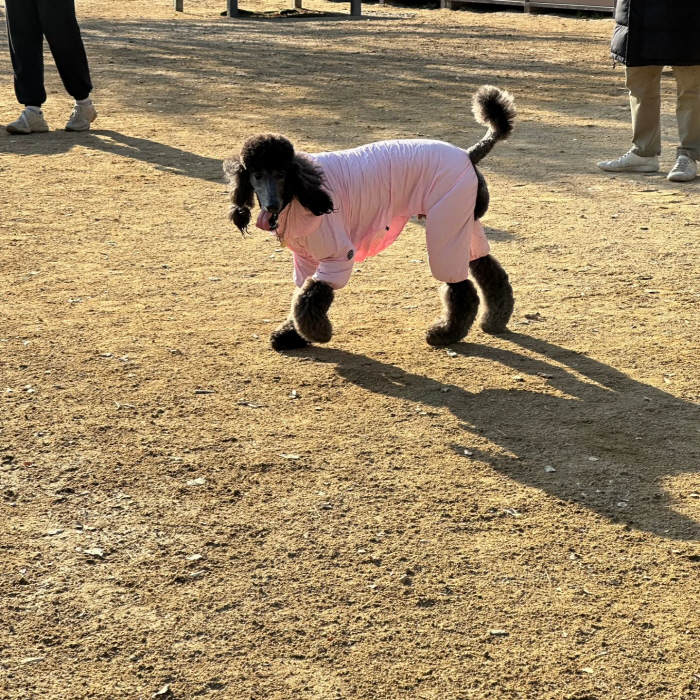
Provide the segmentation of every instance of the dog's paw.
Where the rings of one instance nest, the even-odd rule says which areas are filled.
[[[492,335],[498,335],[503,334],[509,332],[507,325],[500,322],[490,321],[486,320],[479,323],[483,332]]]
[[[426,342],[430,345],[440,347],[457,343],[463,340],[466,336],[469,329],[460,328],[458,329],[448,324],[442,319],[440,319],[428,328],[426,332]]]
[[[295,318],[294,323],[296,331],[301,338],[309,342],[322,344],[327,343],[332,339],[333,331],[332,325],[327,316],[316,316],[312,318],[305,316],[301,318]]]
[[[484,333],[494,335],[498,335],[508,332],[507,325],[511,317],[513,307],[512,298],[504,300],[500,307],[492,308],[488,308],[479,320],[479,325]]]
[[[270,337],[270,342],[272,349],[279,352],[287,350],[302,349],[308,345],[308,341],[301,337],[297,331],[292,320],[288,320],[273,331]]]

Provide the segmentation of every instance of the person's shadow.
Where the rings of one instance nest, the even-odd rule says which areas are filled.
[[[19,155],[54,155],[70,151],[73,147],[78,146],[149,163],[159,170],[193,178],[216,182],[223,182],[222,160],[202,156],[152,140],[128,136],[115,131],[102,129],[94,129],[85,132],[71,133],[59,130],[28,135],[10,135],[3,131],[0,137],[0,153]]]
[[[445,384],[425,376],[409,373],[396,366],[345,351],[319,347],[308,350],[319,361],[336,363],[338,375],[367,391],[435,407],[446,407],[463,423],[462,430],[484,436],[509,454],[486,453],[470,447],[473,458],[480,459],[511,477],[565,501],[592,510],[610,520],[675,540],[700,540],[700,523],[672,509],[662,480],[682,473],[700,471],[700,407],[633,380],[619,371],[575,352],[515,332],[502,337],[514,343],[513,351],[467,342],[454,348],[462,356],[483,358],[509,366],[521,376],[529,375],[558,389],[564,396],[530,390],[487,389],[473,394],[454,384]],[[458,434],[450,448],[462,456],[465,447]],[[521,348],[541,355],[541,359],[517,351]]]

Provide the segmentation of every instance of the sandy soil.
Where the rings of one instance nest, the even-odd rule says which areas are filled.
[[[673,185],[660,174],[615,176],[598,172],[594,162],[626,151],[630,133],[623,70],[613,70],[607,52],[611,20],[510,13],[456,12],[367,5],[362,20],[229,20],[218,16],[224,2],[185,0],[186,14],[175,15],[168,0],[77,0],[101,115],[89,134],[61,131],[71,107],[51,62],[47,68],[49,133],[23,137],[0,134],[0,518],[0,696],[3,700],[191,698],[349,700],[697,700],[700,696],[700,282],[700,184]],[[419,225],[411,224],[393,248],[362,265],[331,311],[337,334],[328,346],[282,355],[270,351],[266,337],[286,313],[292,288],[290,256],[261,232],[242,239],[228,223],[220,160],[253,131],[282,130],[308,151],[340,148],[389,137],[431,136],[468,146],[482,134],[470,115],[471,92],[487,81],[512,90],[520,108],[517,132],[485,161],[493,202],[485,222],[495,253],[510,273],[518,300],[510,334],[493,338],[476,329],[453,355],[427,347],[422,334],[440,308]],[[673,77],[663,77],[664,168],[674,161]],[[0,120],[17,117],[5,38],[0,48]],[[309,0],[308,8],[347,13],[348,4]],[[268,11],[280,6],[266,0],[241,6]]]

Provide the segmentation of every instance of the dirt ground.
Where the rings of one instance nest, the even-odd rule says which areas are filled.
[[[663,78],[664,173],[614,176],[597,171],[595,162],[627,151],[631,129],[622,69],[613,70],[607,50],[612,20],[366,5],[361,20],[225,19],[223,1],[185,0],[185,14],[175,14],[170,0],[77,0],[100,117],[88,134],[62,131],[71,107],[50,60],[47,64],[49,134],[0,137],[0,552],[0,699],[7,700],[202,698],[241,700],[697,700],[700,696],[700,182],[673,185],[664,178],[674,159],[674,80]],[[268,333],[286,314],[292,289],[290,256],[262,231],[242,239],[227,221],[220,161],[251,132],[282,131],[308,151],[348,147],[383,138],[429,136],[469,147],[482,133],[470,114],[471,93],[484,82],[512,90],[520,107],[516,133],[484,161],[493,201],[485,221],[493,251],[509,271],[518,301],[509,334],[493,338],[477,329],[451,353],[426,346],[423,333],[440,308],[419,223],[412,223],[391,249],[361,265],[331,311],[337,334],[329,345],[281,355],[269,350]],[[0,47],[0,120],[17,117],[6,38]],[[349,4],[308,0],[309,9],[348,13]],[[241,7],[270,11],[281,6],[266,0]]]

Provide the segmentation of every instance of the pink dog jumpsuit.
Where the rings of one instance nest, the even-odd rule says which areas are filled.
[[[334,213],[316,217],[294,199],[279,215],[277,232],[294,254],[294,283],[300,288],[309,276],[325,282],[335,289],[343,288],[349,281],[354,264],[379,253],[396,240],[412,216],[425,214],[427,247],[431,272],[436,279],[445,282],[459,282],[468,278],[469,261],[489,254],[489,246],[480,222],[473,217],[477,191],[477,175],[466,151],[444,142],[429,140],[394,140],[369,144],[354,149],[310,155],[324,172],[326,189],[334,201]],[[268,230],[269,214],[261,212],[257,226]]]

